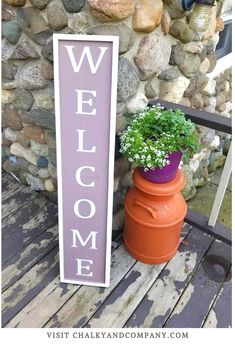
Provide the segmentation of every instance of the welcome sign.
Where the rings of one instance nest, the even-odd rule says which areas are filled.
[[[57,163],[58,181],[59,229],[60,265],[60,277],[62,282],[108,287],[110,279],[110,265],[112,222],[113,183],[116,101],[118,56],[118,37],[54,34],[54,70],[56,114]]]

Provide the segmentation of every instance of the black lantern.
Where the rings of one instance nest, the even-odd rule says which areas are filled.
[[[214,5],[215,0],[182,0],[182,6],[185,12],[186,11],[190,11],[192,8],[194,3],[203,5],[212,6]]]

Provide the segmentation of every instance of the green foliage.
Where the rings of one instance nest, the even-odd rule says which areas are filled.
[[[144,167],[147,169],[152,169],[156,167],[162,168],[169,163],[168,154],[180,150],[183,154],[183,158],[187,161],[196,153],[200,151],[199,136],[195,126],[190,120],[186,120],[184,113],[179,109],[174,111],[170,109],[166,110],[158,105],[156,106],[148,107],[135,115],[134,119],[120,137],[121,147],[120,152],[126,156],[130,162],[134,162],[138,166]]]

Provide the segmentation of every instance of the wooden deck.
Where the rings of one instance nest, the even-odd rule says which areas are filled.
[[[105,289],[95,287],[61,284],[59,278],[57,212],[57,206],[39,194],[16,182],[11,176],[4,174],[2,182],[3,186],[2,201],[2,285],[3,289],[2,300],[2,323],[3,327],[20,328],[50,327],[57,328],[63,327],[70,328],[86,327],[93,328],[170,328],[231,327],[231,247],[185,224],[182,234],[182,241],[177,254],[170,262],[160,265],[146,265],[136,261],[124,249],[121,235],[112,242],[112,262],[110,287]]]

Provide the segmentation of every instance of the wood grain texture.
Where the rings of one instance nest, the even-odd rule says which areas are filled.
[[[88,321],[114,289],[122,279],[125,275],[132,267],[137,261],[131,257],[130,257],[122,245],[112,254],[110,285],[110,288],[101,288],[97,287],[83,286],[77,291],[60,311],[44,326],[46,327],[82,327]]]
[[[5,217],[2,223],[2,226],[3,238],[9,238],[10,234],[16,230],[19,226],[29,221],[29,219],[33,218],[34,216],[48,205],[50,204],[49,201],[42,197],[38,196],[33,199],[26,204],[21,207],[14,212]]]
[[[59,274],[58,253],[58,247],[54,249],[34,266],[21,278],[4,292],[2,296],[2,325],[4,326],[27,304],[47,285]]]
[[[3,175],[4,202],[3,237],[3,288],[4,292],[2,296],[3,326],[19,328],[47,327],[56,328],[64,327],[68,328],[85,327],[89,328],[140,327],[146,328],[169,327],[231,327],[231,254],[230,247],[217,241],[195,229],[190,230],[190,225],[185,225],[181,235],[183,239],[188,234],[181,245],[176,256],[166,264],[158,265],[146,265],[138,262],[127,253],[122,244],[122,235],[117,233],[112,242],[112,255],[111,282],[109,288],[103,288],[60,283],[58,260],[58,251],[57,206],[37,193],[17,183],[8,175]]]
[[[28,246],[23,249],[20,253],[13,256],[7,261],[3,264],[2,279],[2,290],[4,291],[11,285],[21,278],[25,273],[39,261],[57,245],[58,245],[58,227],[59,226],[55,225],[44,232],[33,240]]]
[[[32,192],[28,187],[25,186],[21,188],[16,190],[12,196],[11,192],[8,197],[3,200],[2,205],[2,218],[3,218],[11,214],[21,208],[24,204],[28,203],[37,196],[36,192]]]
[[[159,275],[166,265],[166,263],[159,265],[149,265],[137,262],[113,291],[105,301],[98,309],[95,314],[86,325],[86,327],[96,328],[97,327],[105,328],[114,327],[122,327],[133,312],[148,290]],[[181,231],[181,239],[183,239],[187,234],[190,228],[186,223]]]
[[[2,240],[2,261],[3,263],[11,257],[19,252],[53,224],[57,224],[57,206],[51,203],[48,203],[44,198],[40,197],[35,199],[30,203],[24,206],[17,212],[12,216],[7,218],[3,221]],[[30,211],[35,212],[30,216]]]
[[[121,328],[125,323],[137,306],[141,300],[163,269],[166,264],[156,265],[148,265],[138,262],[137,262],[105,301],[99,308],[86,326],[90,328]]]
[[[195,229],[192,229],[184,242],[180,245],[179,250],[176,255],[167,265],[161,273],[149,291],[143,298],[136,310],[132,314],[125,325],[125,327],[131,327],[158,328],[163,327],[165,322],[173,309],[191,278],[193,274],[211,243],[212,239],[207,235],[203,235],[203,233]]]
[[[2,198],[2,202],[4,201],[13,195],[14,195],[14,193],[20,189],[24,189],[24,186],[21,184],[16,182],[16,180],[10,175],[6,173],[3,173],[2,178],[2,192],[1,196]]]
[[[227,275],[220,291],[213,305],[203,326],[205,328],[231,328],[232,326],[232,300],[231,302],[232,294],[232,281],[231,268]]]
[[[67,301],[78,289],[80,286],[65,283],[61,283],[59,275],[58,275],[35,297],[5,326],[11,328],[39,328],[43,327],[46,323]]]
[[[79,290],[81,286],[70,284],[60,283],[59,275],[49,284],[31,301],[5,326],[8,327],[17,327],[26,328],[30,327],[39,328],[44,326],[48,321],[48,325],[54,325],[60,318],[61,322],[58,324],[65,325],[64,327],[71,327],[72,319],[76,320],[80,318],[76,315],[82,315],[85,310],[89,309],[81,303],[78,309],[76,305],[73,308],[73,294]],[[123,255],[123,247],[117,248],[117,244],[115,241],[112,245],[114,253],[112,256],[112,266],[118,265],[117,259],[124,260]],[[86,299],[88,299],[87,292],[91,290],[91,296],[90,300],[97,301],[92,287],[83,287],[83,291],[79,294],[82,296],[85,291]],[[95,288],[95,291],[100,298],[104,291],[99,288]],[[68,316],[68,326],[62,320],[63,315]],[[71,308],[71,312],[68,312],[67,302],[71,298],[68,304]],[[78,311],[80,307],[83,312]],[[92,315],[91,311],[88,315]],[[96,306],[94,306],[95,311]]]
[[[176,328],[198,328],[202,327],[209,311],[209,309],[217,295],[231,265],[231,247],[224,243],[215,240],[209,250],[206,254],[201,264],[181,297],[165,326],[165,327]]]

